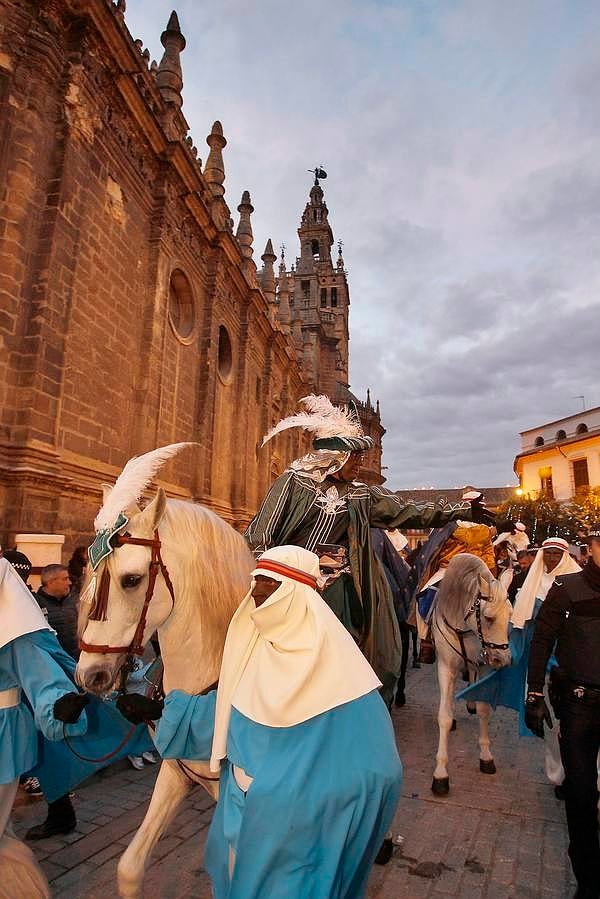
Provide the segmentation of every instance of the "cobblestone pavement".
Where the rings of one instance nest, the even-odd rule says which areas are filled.
[[[405,838],[389,865],[374,869],[369,886],[368,899],[420,899],[449,896],[464,899],[565,899],[575,892],[566,855],[564,809],[543,775],[543,748],[540,740],[517,738],[515,714],[499,710],[492,718],[491,737],[498,773],[492,776],[478,773],[477,719],[468,715],[462,703],[457,710],[458,729],[451,737],[451,795],[439,800],[429,792],[436,745],[436,681],[431,665],[409,673],[406,707],[393,712],[398,747],[406,770],[403,791],[393,828]],[[74,833],[33,845],[50,881],[53,895],[62,899],[107,899],[116,895],[116,863],[142,819],[158,765],[138,772],[121,762],[77,791],[76,804],[78,824]],[[182,812],[156,848],[145,882],[146,899],[210,899],[209,880],[202,866],[202,851],[212,812],[212,802],[199,787],[182,806]],[[19,835],[43,817],[46,805],[39,801],[19,805],[14,812],[15,829]]]

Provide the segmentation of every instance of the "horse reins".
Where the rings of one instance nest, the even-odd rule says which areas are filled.
[[[483,635],[481,615],[481,603],[484,598],[480,592],[473,604],[466,612],[464,618],[465,623],[470,616],[475,612],[477,630],[476,634],[480,641],[483,652],[489,649],[507,650],[510,647],[508,643],[499,644],[486,640]],[[465,642],[464,638],[470,634],[476,635],[472,629],[462,630],[451,625],[443,613],[441,615],[443,621],[447,628],[453,632],[458,638],[460,647],[460,654],[458,651],[448,639],[440,628],[436,618],[436,622],[438,629],[448,644],[455,652],[461,656],[466,666],[471,665],[477,667],[478,663],[470,660],[466,651]]]
[[[161,546],[158,530],[155,529],[153,538],[146,538],[134,537],[127,533],[113,537],[115,548],[125,545],[136,545],[149,547],[151,551],[151,558],[148,573],[148,582],[144,602],[138,623],[131,642],[126,646],[115,646],[92,644],[80,640],[80,648],[84,651],[91,653],[106,654],[127,654],[126,665],[132,665],[133,657],[143,655],[144,649],[143,637],[146,626],[146,622],[149,605],[154,593],[155,583],[160,570],[169,592],[173,609],[175,601],[174,591],[170,576],[160,552]],[[106,562],[98,589],[87,620],[106,621],[110,583],[110,573]]]
[[[175,601],[174,590],[170,576],[160,552],[161,543],[157,529],[152,538],[134,537],[127,533],[114,536],[113,541],[115,548],[128,544],[132,545],[147,546],[152,550],[148,573],[148,583],[140,617],[131,642],[126,646],[114,646],[93,644],[80,640],[80,649],[86,652],[100,654],[126,654],[126,659],[119,671],[119,694],[124,694],[127,678],[134,667],[135,656],[142,656],[144,651],[143,638],[149,606],[153,596],[157,577],[160,570],[168,590],[173,608]],[[98,590],[94,597],[88,620],[106,621],[110,588],[110,573],[106,561]],[[95,763],[107,761],[116,756],[126,744],[133,734],[137,725],[132,726],[116,748],[111,752],[97,758],[85,757],[78,753],[70,743],[63,723],[63,735],[66,744],[73,754],[84,761]],[[162,690],[161,683],[157,681],[151,685],[151,694],[154,699]]]
[[[171,598],[172,608],[175,602],[174,590],[170,576],[160,552],[161,544],[158,531],[154,530],[154,538],[136,538],[127,533],[113,537],[115,548],[125,545],[137,545],[151,547],[151,560],[149,565],[148,584],[141,614],[130,645],[113,647],[108,645],[90,644],[80,639],[80,647],[83,651],[100,654],[111,653],[126,653],[127,657],[119,672],[120,682],[118,692],[124,695],[127,678],[133,669],[135,656],[142,656],[144,651],[143,637],[149,605],[152,599],[158,572],[162,573]],[[98,590],[87,620],[106,621],[110,586],[110,573],[105,563]],[[70,744],[63,724],[63,734],[66,744],[73,754],[82,760],[95,763],[108,761],[119,753],[133,734],[138,725],[133,725],[119,744],[112,752],[98,758],[89,758],[78,753]],[[196,777],[201,781],[218,781],[220,776],[200,775],[189,769],[182,760],[176,759],[177,764],[180,769],[192,782],[197,783]],[[162,686],[162,664],[157,678],[153,681],[147,694],[150,698],[164,697]],[[218,687],[217,681],[196,695],[205,695]],[[147,722],[151,730],[155,729],[154,722]]]

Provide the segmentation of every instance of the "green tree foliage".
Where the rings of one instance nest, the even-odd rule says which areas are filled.
[[[497,519],[500,526],[506,520],[515,521],[520,520],[525,524],[532,543],[538,545],[549,536],[559,536],[572,543],[581,542],[580,533],[585,534],[592,526],[600,524],[600,488],[594,488],[588,492],[578,495],[568,502],[562,503],[552,499],[543,497],[535,499],[521,497],[508,501],[497,509]]]

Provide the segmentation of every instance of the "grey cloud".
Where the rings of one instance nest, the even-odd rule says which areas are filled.
[[[391,486],[510,482],[518,430],[576,411],[575,395],[585,393],[589,405],[600,402],[597,386],[597,293],[600,287],[600,119],[597,97],[600,77],[595,36],[600,25],[600,10],[587,3],[575,20],[568,0],[506,0],[460,0],[452,4],[383,4],[358,0],[307,1],[300,14],[292,2],[225,0],[219,7],[183,0],[177,9],[189,44],[183,56],[185,112],[201,156],[206,157],[205,137],[214,118],[222,120],[226,137],[226,199],[234,213],[242,190],[249,187],[256,210],[253,220],[256,259],[268,237],[287,243],[289,259],[297,253],[295,230],[311,184],[306,169],[323,162],[330,175],[324,186],[336,237],[342,237],[351,290],[351,382],[360,396],[368,385],[381,402],[385,427],[384,458]],[[162,51],[158,39],[171,10],[160,0],[129,0],[126,19],[158,59]]]

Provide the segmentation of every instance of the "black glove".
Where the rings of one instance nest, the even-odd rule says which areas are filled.
[[[54,718],[65,723],[73,724],[77,722],[85,706],[89,704],[90,700],[88,695],[75,692],[69,692],[62,696],[54,703],[53,710]]]
[[[491,526],[495,525],[496,519],[495,515],[483,505],[483,495],[479,498],[471,501],[472,522]]]
[[[116,703],[116,707],[127,720],[134,724],[140,724],[149,721],[155,721],[161,717],[164,705],[164,701],[149,698],[143,695],[135,693],[119,695]]]
[[[525,705],[525,712],[524,717],[527,728],[534,733],[537,737],[544,738],[544,722],[551,730],[553,727],[551,715],[543,695],[533,694],[527,694]]]

